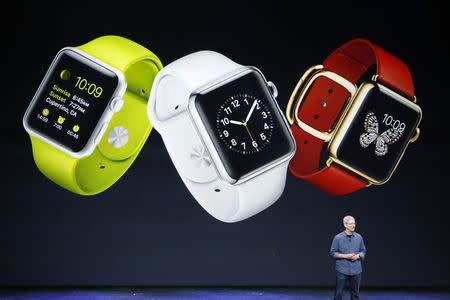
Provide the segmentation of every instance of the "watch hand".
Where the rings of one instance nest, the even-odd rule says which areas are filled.
[[[243,123],[238,121],[230,120],[231,125],[232,124],[239,125],[246,125]]]
[[[257,104],[257,100],[256,99],[253,103],[251,108],[246,118],[244,123],[247,124],[247,123],[251,116]]]
[[[245,123],[244,125],[246,129],[247,131],[247,132],[249,135],[252,141],[252,146],[255,141],[252,136],[248,127]],[[255,148],[257,152],[259,152],[258,148]]]

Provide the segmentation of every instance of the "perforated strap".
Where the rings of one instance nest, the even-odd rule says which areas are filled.
[[[54,182],[66,189],[81,195],[92,195],[104,191],[118,180],[132,164],[143,146],[152,128],[146,113],[147,100],[154,79],[157,73],[162,67],[160,60],[152,52],[140,45],[125,38],[114,36],[103,36],[78,47],[82,51],[108,64],[122,72],[125,76],[127,83],[127,90],[123,98],[124,104],[121,110],[114,114],[104,135],[99,144],[91,155],[78,159],[62,152],[35,137],[31,137],[34,158],[37,166],[42,173]],[[128,130],[129,138],[127,144],[120,148],[112,147],[108,142],[107,137],[110,130],[117,126],[123,126]]]
[[[158,74],[150,97],[148,111],[149,117],[155,128],[161,135],[172,160],[183,181],[193,196],[206,211],[219,220],[226,222],[236,222],[247,218],[265,209],[279,198],[284,188],[288,162],[277,166],[262,174],[240,184],[232,185],[220,177],[214,165],[210,163],[211,159],[207,150],[206,150],[188,111],[189,98],[196,89],[243,67],[239,65],[222,55],[211,51],[201,51],[184,57],[168,65]]]
[[[407,66],[403,61],[369,41],[362,39],[355,39],[343,45],[333,52],[323,63],[324,69],[338,74],[353,83],[357,82],[372,66],[376,66],[376,72],[379,82],[410,99],[414,99],[414,91],[412,77]],[[365,187],[368,183],[364,180],[334,164],[324,167],[320,167],[320,155],[324,142],[301,129],[294,123],[291,128],[297,144],[297,151],[289,166],[290,171],[296,176],[333,195],[344,195]],[[332,129],[350,94],[344,87],[326,77],[319,77],[312,85],[299,111],[299,118],[311,126],[321,131],[327,131]],[[326,101],[326,107],[322,103]]]

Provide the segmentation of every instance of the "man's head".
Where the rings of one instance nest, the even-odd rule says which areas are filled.
[[[343,222],[344,226],[348,232],[353,232],[355,231],[356,223],[354,217],[348,215],[343,218]]]

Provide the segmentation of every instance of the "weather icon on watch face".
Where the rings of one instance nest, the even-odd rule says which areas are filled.
[[[71,76],[71,74],[69,70],[65,69],[61,71],[60,74],[60,78],[63,80],[69,80]]]

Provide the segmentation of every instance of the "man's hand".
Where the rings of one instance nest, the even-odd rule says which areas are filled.
[[[359,259],[360,258],[359,254],[354,254],[350,259],[353,261],[355,261]]]
[[[356,260],[360,259],[360,255],[355,253],[351,253],[345,254],[342,253],[337,255],[338,258],[347,259],[352,261],[356,261]]]
[[[350,253],[346,254],[342,254],[342,257],[345,259],[353,260],[353,257],[357,254],[353,253]]]

